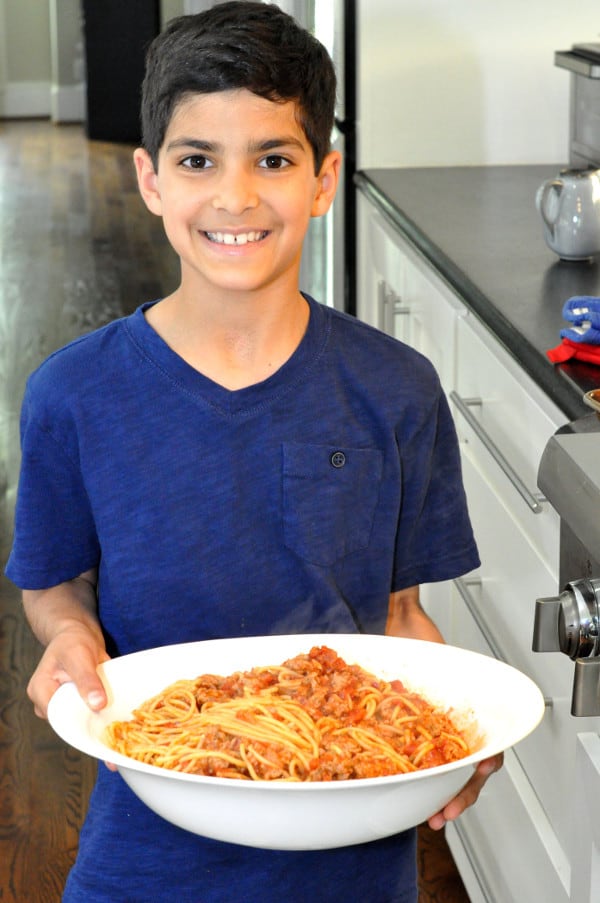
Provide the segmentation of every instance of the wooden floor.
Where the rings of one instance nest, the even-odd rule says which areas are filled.
[[[19,460],[18,417],[26,376],[43,358],[71,339],[135,309],[142,302],[163,295],[177,284],[177,262],[163,235],[160,221],[145,210],[135,187],[130,147],[86,141],[80,126],[53,126],[44,121],[22,122],[0,122],[0,566],[4,567],[10,548]],[[59,903],[63,882],[76,854],[78,833],[95,773],[94,763],[62,744],[46,723],[36,718],[26,695],[27,681],[39,658],[41,649],[24,624],[18,591],[0,575],[0,903]],[[423,829],[419,837],[421,903],[469,903],[442,836]]]

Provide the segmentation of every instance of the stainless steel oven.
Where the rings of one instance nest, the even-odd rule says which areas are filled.
[[[540,652],[551,651],[566,653],[575,663],[572,714],[576,716],[600,715],[600,390],[588,393],[589,403],[597,405],[598,411],[564,427],[549,440],[541,460],[538,477],[539,487],[560,516],[560,555],[559,578],[561,591],[557,596],[538,599],[536,604],[533,649]]]
[[[551,719],[556,738],[568,731],[575,739],[570,760],[564,762],[564,773],[559,779],[568,779],[571,815],[571,849],[567,852],[570,868],[568,899],[574,903],[597,903],[600,897],[600,740],[597,717],[600,713],[600,389],[585,396],[597,411],[563,428],[549,440],[539,465],[538,486],[560,516],[560,584],[556,596],[539,598],[536,603],[533,636],[533,651],[549,654],[564,654],[574,661],[574,676],[571,694],[571,726],[552,710],[553,700],[548,700],[547,718]]]

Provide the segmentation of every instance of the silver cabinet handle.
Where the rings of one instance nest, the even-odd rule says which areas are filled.
[[[500,661],[508,663],[507,659],[488,626],[481,616],[474,599],[469,589],[469,586],[481,586],[481,580],[477,578],[472,579],[454,578],[453,582],[470,614],[475,622],[479,630],[490,649],[494,657]]]
[[[532,493],[527,487],[492,439],[469,409],[469,406],[482,404],[480,399],[464,399],[454,390],[449,393],[449,397],[461,414],[469,424],[480,440],[498,464],[511,483],[524,500],[533,513],[538,514],[543,511],[542,502],[546,501],[542,495]]]
[[[459,578],[454,578],[453,582],[471,616],[493,655],[497,659],[505,663],[510,664],[509,658],[504,653],[491,631],[489,627],[482,617],[478,609],[476,602],[471,593],[469,587],[472,586],[480,586],[482,581],[478,578]],[[547,708],[552,707],[554,701],[549,697],[544,697],[544,703]]]
[[[394,333],[394,320],[396,315],[406,315],[410,313],[410,308],[403,304],[402,299],[388,285],[385,280],[380,280],[378,284],[377,312],[378,320],[378,327],[383,331],[393,335]]]

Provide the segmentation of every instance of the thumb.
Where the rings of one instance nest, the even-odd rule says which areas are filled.
[[[109,660],[109,656],[104,653],[98,663],[91,663],[78,662],[76,666],[72,668],[70,677],[75,684],[81,697],[88,707],[93,711],[99,711],[107,705],[107,693],[97,670],[97,665],[105,661]]]

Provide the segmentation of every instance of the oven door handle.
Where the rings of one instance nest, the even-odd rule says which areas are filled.
[[[462,397],[454,390],[449,393],[450,399],[475,433],[479,439],[494,459],[513,486],[534,514],[539,514],[543,512],[542,502],[546,501],[542,495],[536,495],[530,491],[495,443],[470,410],[468,406],[481,405],[481,399],[470,398],[466,399]]]

